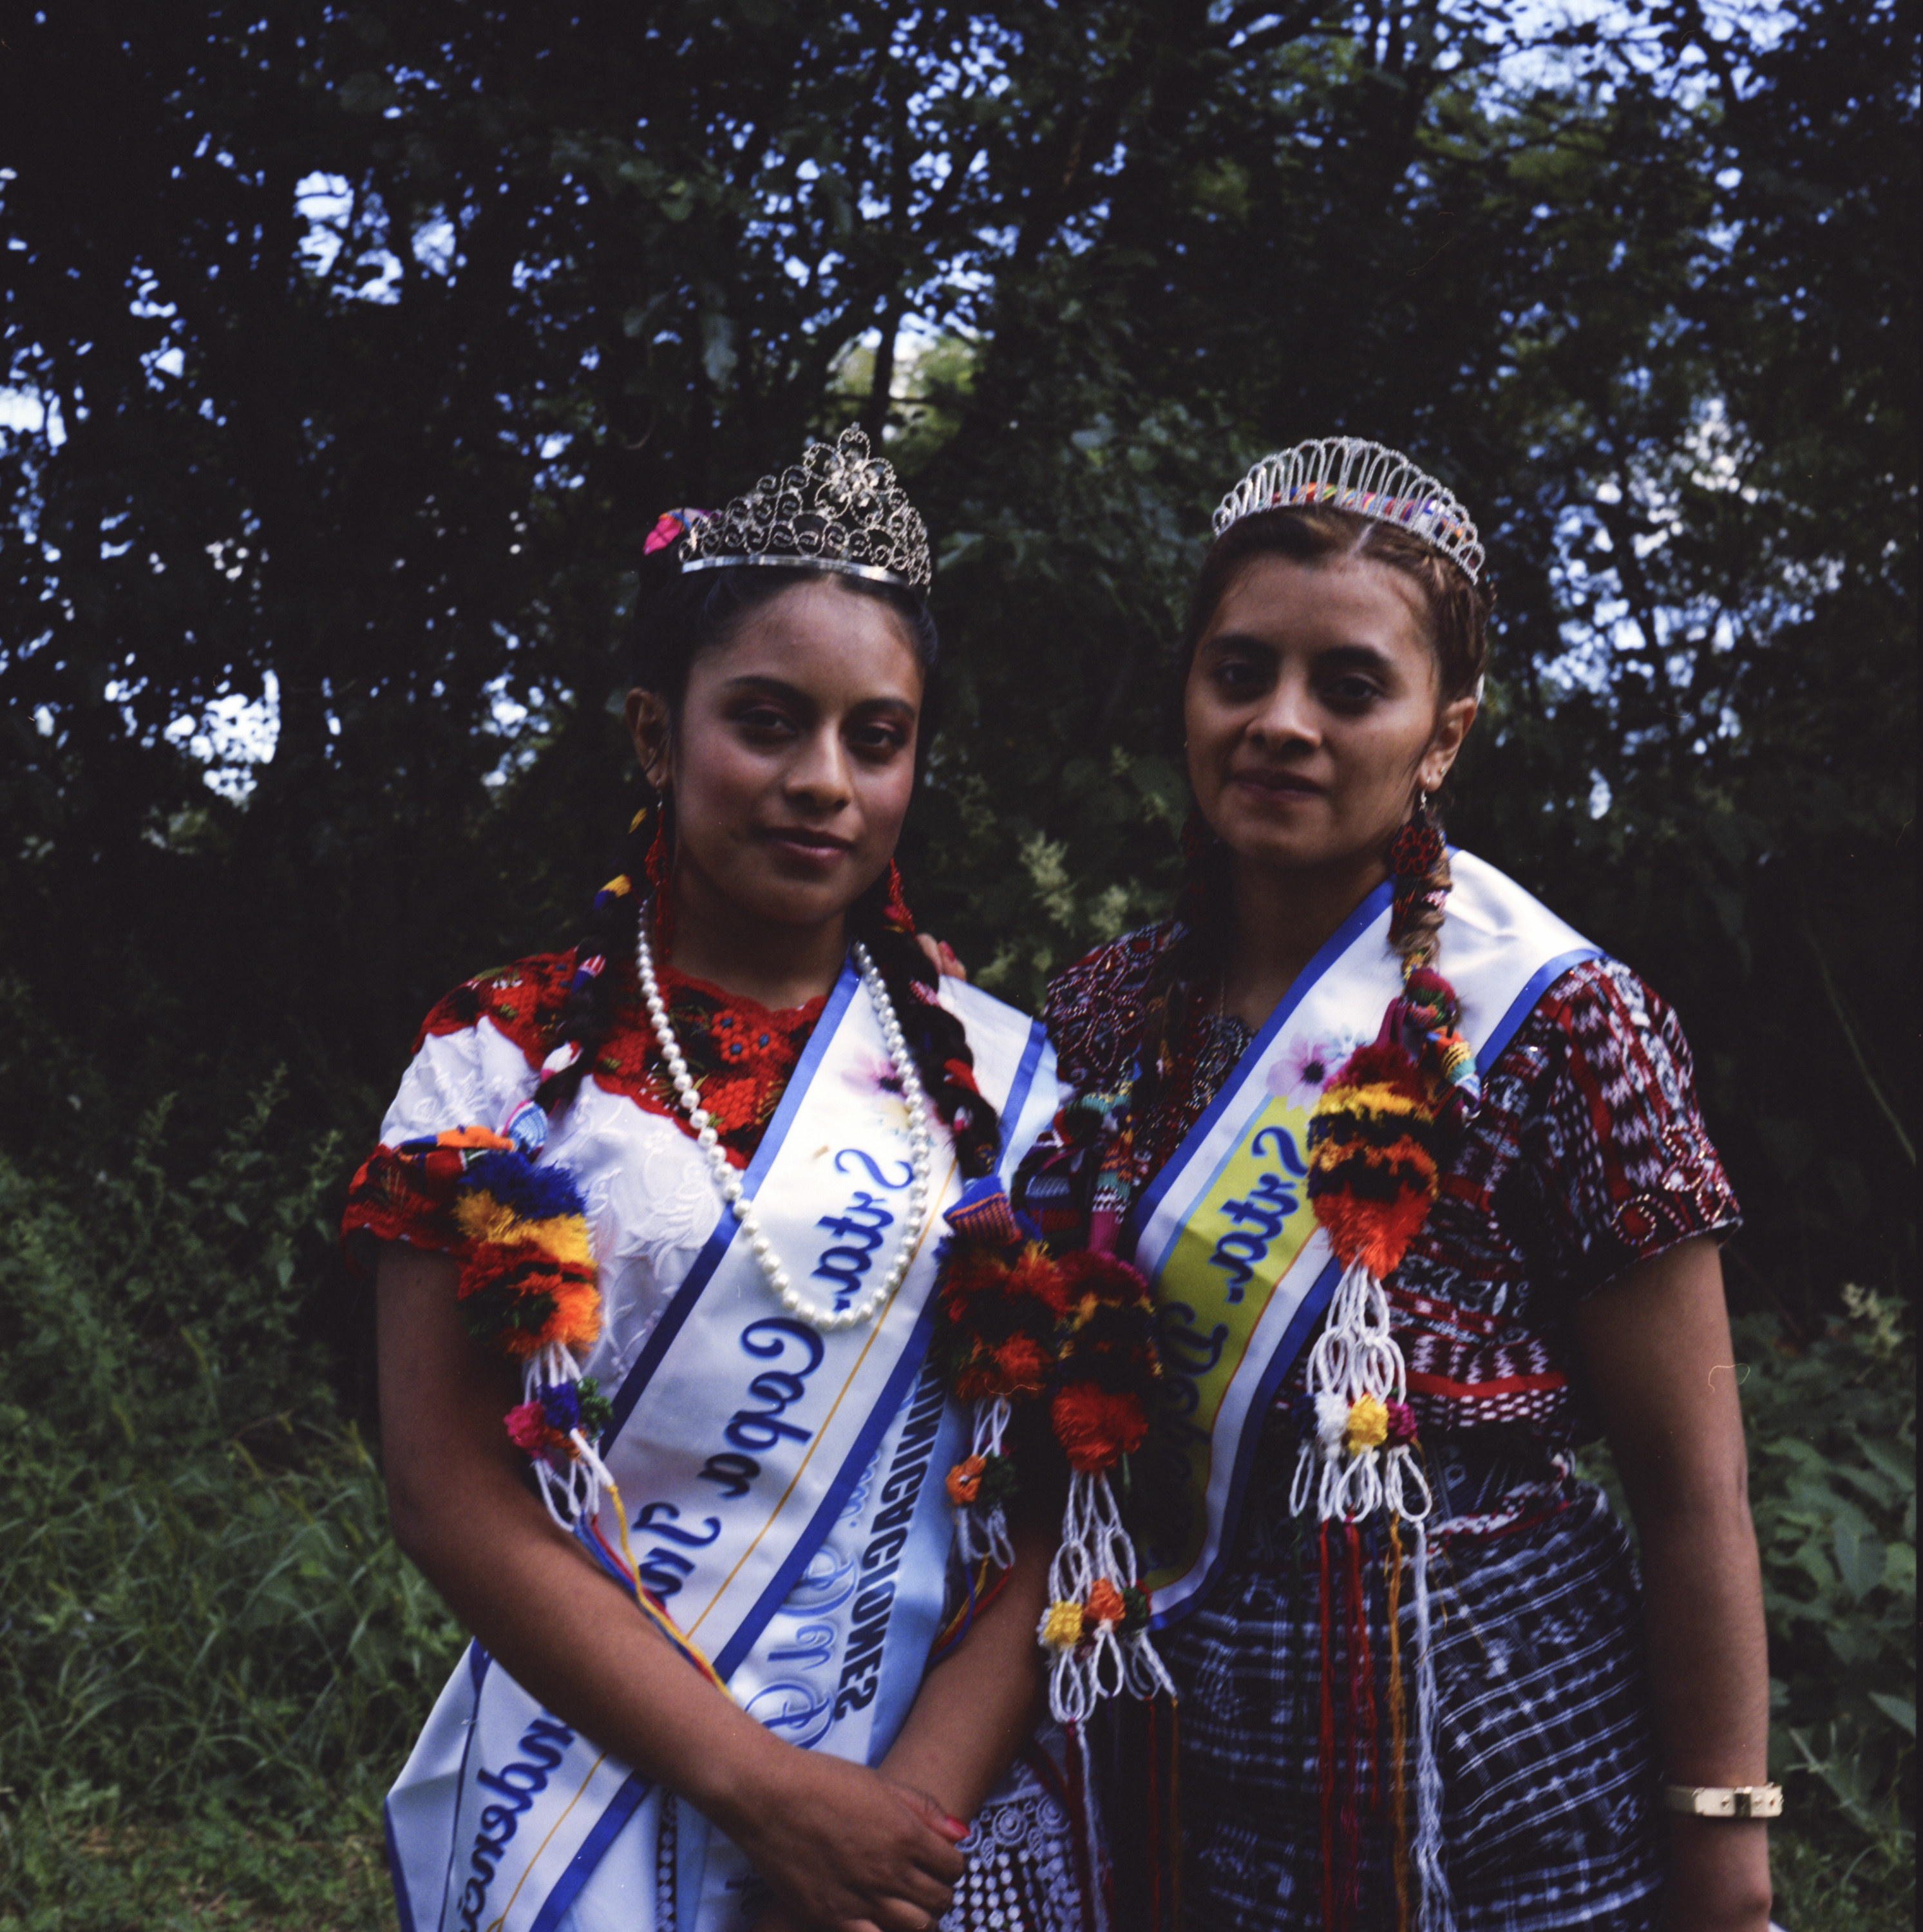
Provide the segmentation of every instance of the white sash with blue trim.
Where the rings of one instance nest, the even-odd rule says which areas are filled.
[[[723,1216],[617,1394],[601,1452],[620,1490],[643,1581],[753,1715],[796,1745],[869,1762],[886,1751],[911,1704],[941,1612],[951,1521],[943,1478],[965,1448],[964,1426],[925,1366],[940,1212],[960,1192],[951,1150],[941,1145],[912,1267],[880,1318],[862,1328],[826,1334],[782,1313],[730,1216]],[[391,1853],[406,1932],[650,1932],[668,1924],[720,1932],[746,1911],[754,1880],[741,1855],[686,1807],[678,1808],[676,1856],[657,1858],[661,1794],[551,1714],[474,1648],[442,1694],[387,1804]],[[844,970],[743,1179],[769,1238],[811,1298],[854,1300],[895,1251],[910,1172],[905,1108],[883,1084],[889,1060],[869,1003]],[[1048,1122],[1058,1101],[1052,1054],[1038,1025],[976,989],[944,980],[941,995],[965,1024],[980,1089],[1001,1113],[1008,1166]],[[611,1519],[598,1526],[602,1549],[620,1546]]]
[[[1306,1198],[1306,1129],[1322,1080],[1378,1030],[1385,1007],[1400,989],[1400,963],[1387,945],[1391,890],[1386,883],[1361,904],[1305,968],[1180,1148],[1143,1191],[1120,1244],[1155,1284],[1165,1346],[1165,1376],[1149,1442],[1139,1454],[1149,1491],[1161,1499],[1143,1552],[1157,1627],[1179,1618],[1199,1600],[1216,1572],[1232,1531],[1262,1419],[1300,1349],[1312,1337],[1340,1274]],[[1547,986],[1599,950],[1492,866],[1456,852],[1438,964],[1462,1000],[1460,1030],[1486,1073]]]

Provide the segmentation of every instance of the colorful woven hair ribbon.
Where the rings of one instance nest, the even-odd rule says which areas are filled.
[[[1310,1118],[1307,1192],[1343,1272],[1309,1358],[1307,1379],[1312,1420],[1300,1450],[1290,1497],[1294,1514],[1316,1513],[1325,1541],[1332,1522],[1348,1531],[1352,1621],[1359,1617],[1364,1573],[1354,1555],[1356,1526],[1379,1514],[1388,1520],[1395,1570],[1387,1586],[1391,1606],[1400,1600],[1400,1522],[1415,1527],[1415,1600],[1426,1606],[1426,1520],[1432,1499],[1422,1468],[1403,1354],[1392,1332],[1384,1279],[1397,1268],[1438,1196],[1450,1126],[1475,1096],[1474,1058],[1455,1030],[1458,1003],[1449,984],[1425,963],[1406,966],[1403,992],[1389,1004],[1378,1040],[1354,1053],[1325,1090]],[[1445,1932],[1450,1922],[1446,1885],[1440,1879],[1439,1780],[1433,1757],[1434,1676],[1426,1620],[1419,1618],[1415,1646],[1418,1817],[1414,1862],[1423,1886],[1420,1921],[1424,1932]],[[1391,1639],[1391,1790],[1397,1808],[1406,1786],[1400,1646]],[[1373,1689],[1352,1684],[1347,1749],[1353,1766],[1358,1725],[1370,1732],[1370,1762],[1382,1762]],[[1324,1818],[1324,1898],[1340,1898],[1342,1854]],[[1324,1704],[1324,1792],[1334,1790],[1332,1703]],[[1408,1883],[1397,1822],[1398,1894]],[[1332,1606],[1326,1566],[1322,1581],[1325,1628]],[[1347,1660],[1352,1672],[1366,1667],[1358,1655]]]

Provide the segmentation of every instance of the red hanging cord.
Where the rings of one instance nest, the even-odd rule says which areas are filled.
[[[1331,1581],[1328,1523],[1318,1524],[1320,1656],[1318,1754],[1322,1920],[1325,1932],[1335,1932],[1335,1730],[1333,1687]]]
[[[1396,1900],[1396,1932],[1408,1932],[1410,1895],[1407,1813],[1406,1713],[1401,1671],[1399,1619],[1403,1554],[1397,1520],[1392,1511],[1388,1518],[1389,1553],[1388,1561],[1388,1692],[1392,1770],[1393,1834],[1392,1870]]]
[[[1365,1749],[1368,1761],[1370,1816],[1374,1816],[1380,1808],[1380,1742],[1371,1644],[1361,1560],[1361,1544],[1359,1528],[1352,1522],[1347,1526],[1349,1564],[1351,1654],[1348,1660],[1353,1696],[1359,1696],[1360,1708],[1354,1748],[1356,1754],[1353,1782],[1357,1809],[1360,1808],[1361,1759]],[[1361,1874],[1360,1824],[1351,1843],[1347,1897],[1351,1910],[1358,1909]]]

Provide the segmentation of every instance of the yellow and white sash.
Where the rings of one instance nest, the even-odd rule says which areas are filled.
[[[866,1327],[826,1334],[782,1311],[731,1216],[724,1215],[618,1392],[600,1450],[619,1487],[642,1581],[751,1714],[796,1745],[868,1762],[886,1750],[912,1702],[941,1612],[951,1521],[943,1478],[964,1446],[963,1422],[925,1364],[940,1213],[960,1192],[951,1147],[941,1144],[912,1266],[881,1316]],[[388,1837],[407,1932],[527,1932],[728,1926],[752,1880],[738,1852],[682,1810],[677,1856],[658,1857],[659,1797],[644,1778],[550,1714],[475,1646],[448,1684],[388,1804]],[[911,1175],[905,1108],[880,1084],[888,1056],[870,1004],[848,970],[842,974],[743,1179],[768,1237],[810,1299],[856,1298],[895,1252]],[[1051,1118],[1058,1100],[1052,1054],[1037,1024],[974,988],[944,981],[942,996],[964,1022],[981,1091],[1001,1112],[1009,1165]],[[619,1547],[611,1499],[603,1499],[600,1547]]]
[[[1387,944],[1391,889],[1386,883],[1360,904],[1303,971],[1174,1154],[1143,1191],[1119,1244],[1156,1285],[1166,1369],[1150,1438],[1137,1459],[1154,1508],[1142,1542],[1156,1627],[1178,1619],[1198,1600],[1216,1570],[1232,1532],[1263,1415],[1322,1316],[1340,1274],[1306,1197],[1308,1117],[1319,1094],[1316,1072],[1332,1073],[1355,1046],[1376,1037],[1388,1004],[1400,990],[1400,963]],[[1462,1000],[1461,1030],[1486,1074],[1548,985],[1600,951],[1494,867],[1456,852],[1439,964]]]

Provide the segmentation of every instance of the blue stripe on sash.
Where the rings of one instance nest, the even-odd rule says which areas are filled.
[[[530,1932],[553,1932],[593,1874],[614,1838],[623,1828],[653,1787],[636,1772],[618,1790],[578,1850],[535,1918]]]
[[[919,1375],[933,1334],[932,1310],[926,1306],[886,1386],[878,1396],[856,1442],[806,1526],[795,1538],[788,1556],[774,1574],[761,1598],[713,1660],[716,1672],[725,1681],[740,1664],[776,1610],[784,1602],[802,1570],[826,1537],[883,1437],[898,1414]]]
[[[1538,970],[1514,1000],[1478,1055],[1478,1072],[1486,1076],[1547,987],[1576,966],[1604,956],[1600,949],[1588,945],[1559,955]]]
[[[668,1348],[688,1317],[733,1239],[738,1222],[725,1208],[716,1228],[698,1257],[614,1399],[609,1423],[599,1440],[604,1444],[616,1437]],[[860,982],[851,966],[844,964],[742,1178],[744,1190],[750,1196],[757,1192],[790,1130],[812,1078]]]
[[[411,1903],[406,1894],[403,1868],[394,1856],[391,1816],[384,1803],[383,1814],[389,1839],[390,1868],[404,1932],[414,1932],[414,1921]],[[471,1690],[477,1704],[492,1661],[491,1656],[476,1640],[470,1638],[466,1652]],[[476,1726],[470,1721],[464,1741],[455,1787],[458,1792],[466,1789],[467,1768]],[[434,1922],[437,1927],[445,1917],[448,1893],[452,1884],[454,1854],[451,1850],[441,1902]]]
[[[1004,1164],[1010,1151],[1010,1142],[1028,1100],[1046,1042],[1046,1030],[1040,1022],[1034,1022],[1000,1117],[1001,1133],[995,1163],[998,1171]]]
[[[1331,1259],[1312,1283],[1258,1379],[1239,1435],[1230,1483],[1224,1498],[1222,1532],[1217,1540],[1215,1556],[1199,1583],[1166,1619],[1160,1612],[1151,1616],[1151,1628],[1160,1629],[1181,1619],[1203,1601],[1227,1560],[1262,1429],[1262,1420],[1316,1325],[1319,1322],[1344,1272],[1340,1262]]]
[[[1265,1054],[1291,1015],[1324,974],[1391,901],[1392,883],[1386,880],[1372,892],[1346,917],[1300,972],[1176,1151],[1144,1190],[1126,1220],[1118,1250],[1124,1258],[1132,1258],[1142,1233],[1173,1180],[1184,1171],[1196,1149],[1208,1135],[1257,1060]]]

